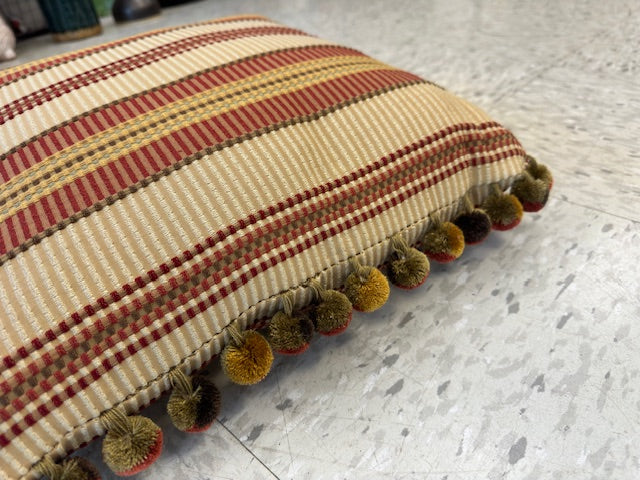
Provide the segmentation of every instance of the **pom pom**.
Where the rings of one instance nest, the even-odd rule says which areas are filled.
[[[232,342],[225,347],[220,357],[223,371],[233,382],[242,385],[251,385],[257,383],[266,377],[270,370],[273,362],[273,354],[269,343],[262,335],[252,330],[247,330],[241,333],[237,331],[234,326],[229,326],[228,329],[232,337]]]
[[[314,328],[313,324],[309,318],[303,315],[291,315],[282,311],[275,314],[269,324],[269,337],[272,347],[279,353],[287,355],[295,355],[304,352],[309,347]]]
[[[431,259],[443,263],[448,263],[460,257],[463,253],[465,244],[463,232],[454,224],[450,222],[441,222],[437,217],[432,217],[432,225],[423,238],[421,242],[421,250]]]
[[[214,384],[202,376],[196,375],[188,377],[178,369],[174,369],[171,375],[171,380],[174,387],[167,404],[167,411],[173,423],[179,430],[187,432],[201,432],[207,430],[215,420],[220,412],[221,400],[220,393]]]
[[[489,217],[491,221],[493,229],[503,231],[513,228],[519,224],[523,215],[523,208],[517,197],[511,194],[507,194],[503,192],[498,184],[492,184],[492,193],[488,196],[483,204],[483,208]]]
[[[85,458],[79,457],[66,458],[60,464],[56,464],[48,457],[46,457],[34,468],[40,473],[50,480],[100,480],[100,474],[94,465]]]
[[[101,417],[103,424],[108,431],[103,441],[102,449],[103,459],[107,466],[120,476],[130,476],[138,473],[150,466],[159,456],[162,450],[163,438],[162,430],[151,419],[141,416],[128,416],[118,408],[114,408]]]
[[[462,198],[463,206],[463,211],[453,222],[463,233],[465,244],[472,245],[480,243],[485,240],[491,230],[491,221],[487,214],[482,210],[474,207],[468,194]]]
[[[398,236],[392,238],[392,245],[394,252],[390,262],[389,275],[391,282],[399,288],[408,289],[416,288],[424,283],[430,272],[430,264],[426,255],[418,250],[408,246],[405,240]]]
[[[387,279],[377,268],[361,266],[354,258],[351,263],[355,270],[347,278],[345,286],[345,293],[355,310],[366,312],[371,312],[383,306],[386,302],[390,292],[390,288]]]
[[[543,208],[548,199],[550,190],[553,184],[553,178],[548,168],[542,164],[538,164],[533,157],[527,156],[528,165],[522,175],[515,180],[511,188],[511,192],[519,199],[525,212],[536,212]]]
[[[325,290],[316,282],[315,288],[320,301],[320,303],[313,308],[312,315],[316,330],[322,335],[331,336],[339,334],[346,330],[352,319],[353,308],[349,300],[346,295],[335,290]]]
[[[462,231],[465,243],[471,245],[480,243],[486,239],[490,232],[492,226],[491,221],[487,214],[480,209],[475,209],[472,211],[458,216],[454,222],[457,227]]]

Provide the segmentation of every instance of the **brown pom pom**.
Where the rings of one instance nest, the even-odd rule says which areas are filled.
[[[94,465],[85,458],[79,457],[66,458],[59,464],[55,464],[49,457],[45,457],[34,469],[50,480],[100,480],[100,474]]]
[[[376,267],[366,267],[362,266],[353,258],[352,263],[354,270],[347,278],[345,286],[345,293],[355,310],[366,312],[371,312],[383,306],[387,301],[390,291],[389,285],[385,276]]]
[[[491,221],[487,214],[482,210],[474,207],[469,195],[467,194],[462,199],[462,211],[454,221],[454,224],[459,227],[463,233],[465,244],[472,245],[480,243],[488,236],[491,230]]]
[[[162,430],[151,419],[141,416],[128,416],[120,409],[114,408],[101,417],[103,424],[108,431],[103,441],[102,452],[104,461],[118,476],[130,476],[138,473],[150,466],[159,456],[162,450],[163,438]]]
[[[413,289],[423,284],[428,276],[430,271],[430,264],[426,255],[415,248],[409,247],[405,240],[399,236],[392,237],[392,246],[394,251],[389,266],[389,275],[391,282],[399,288],[408,289]]]
[[[312,284],[320,301],[314,308],[312,312],[313,321],[316,329],[321,335],[332,336],[344,332],[347,328],[351,321],[353,308],[349,300],[346,295],[335,290],[327,290],[321,287],[319,283],[314,281]]]
[[[309,318],[303,315],[291,315],[282,311],[275,314],[272,318],[269,324],[269,338],[274,350],[281,354],[290,355],[295,355],[304,352],[309,347],[314,328],[313,324]]]
[[[503,192],[498,184],[492,184],[492,192],[485,200],[483,204],[483,208],[489,217],[491,221],[493,229],[503,231],[513,228],[519,224],[523,215],[523,208],[517,197],[511,194],[507,194]]]
[[[180,430],[188,432],[201,432],[208,429],[218,416],[221,404],[221,397],[219,391],[214,384],[202,376],[196,375],[188,377],[179,369],[175,369],[170,376],[174,387],[167,405],[167,411],[174,425]]]
[[[233,339],[231,343],[227,345],[220,356],[222,368],[225,374],[235,383],[242,385],[252,385],[262,380],[270,371],[273,360],[273,354],[269,343],[262,335],[252,330],[247,330],[241,333],[237,331],[236,327],[232,326],[227,327]]]
[[[468,213],[465,213],[457,217],[454,222],[456,226],[458,226],[463,233],[465,243],[469,245],[479,244],[486,239],[490,232],[492,226],[491,221],[487,214],[480,209],[475,209]]]
[[[441,222],[437,217],[433,216],[431,225],[421,242],[421,250],[431,259],[443,263],[448,263],[460,257],[463,253],[465,244],[463,232],[454,224],[450,222]]]

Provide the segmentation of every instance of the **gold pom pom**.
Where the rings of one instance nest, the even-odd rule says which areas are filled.
[[[409,247],[405,240],[399,236],[392,237],[392,247],[394,251],[389,266],[389,275],[391,282],[399,288],[408,289],[416,288],[424,283],[430,272],[430,264],[426,255],[415,248]]]
[[[366,312],[371,312],[383,306],[387,301],[390,291],[389,284],[386,278],[377,268],[361,266],[355,259],[352,259],[352,265],[355,271],[349,275],[346,281],[345,288],[345,293],[355,310]]]
[[[256,331],[248,330],[241,333],[231,324],[228,329],[233,339],[231,343],[227,345],[220,356],[222,368],[225,374],[235,383],[242,385],[251,385],[257,383],[266,377],[270,370],[273,362],[273,354],[268,341]]]
[[[179,369],[174,369],[171,373],[171,379],[173,390],[167,404],[167,411],[173,423],[179,430],[189,432],[202,432],[209,428],[219,414],[221,403],[219,391],[213,383],[199,375],[188,377]]]
[[[432,222],[430,228],[424,236],[420,245],[423,252],[427,255],[429,259],[444,263],[450,262],[460,257],[464,250],[465,245],[463,232],[454,224],[450,222],[441,222],[437,216],[431,216]]]
[[[108,431],[103,441],[102,452],[104,461],[118,476],[130,476],[138,473],[150,466],[159,456],[162,450],[163,438],[162,430],[151,419],[141,416],[128,416],[117,407],[103,414],[101,418],[102,423]]]
[[[322,287],[319,282],[313,280],[310,285],[315,291],[319,302],[312,311],[313,322],[318,333],[327,336],[331,336],[339,334],[346,330],[351,321],[353,308],[349,300],[346,295],[335,290],[327,290]]]
[[[523,208],[517,197],[511,194],[507,194],[503,192],[499,185],[496,183],[491,186],[492,192],[485,200],[483,204],[483,208],[491,220],[492,226],[495,230],[504,231],[513,228],[519,224],[523,215]]]

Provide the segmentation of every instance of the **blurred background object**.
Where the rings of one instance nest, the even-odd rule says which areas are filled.
[[[91,0],[39,0],[40,6],[49,26],[49,28],[55,41],[65,41],[74,40],[87,37],[101,33],[102,29],[95,7]]]
[[[15,49],[16,40],[13,32],[2,16],[0,16],[0,61],[9,60],[15,58],[16,54]]]
[[[113,2],[112,13],[116,22],[122,22],[140,19],[160,14],[161,8],[157,0],[116,0]]]
[[[15,33],[16,37],[21,38],[31,36],[45,32],[47,29],[47,22],[38,4],[38,0],[0,0],[0,13],[6,20]]]

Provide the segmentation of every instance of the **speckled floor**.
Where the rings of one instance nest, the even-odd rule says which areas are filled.
[[[493,234],[483,245],[469,248],[457,263],[434,267],[426,287],[414,292],[395,290],[388,304],[375,314],[358,315],[345,335],[314,341],[309,352],[298,358],[278,358],[271,376],[252,388],[229,385],[215,364],[210,370],[224,394],[222,418],[204,435],[179,434],[168,424],[163,400],[146,411],[170,433],[162,458],[139,479],[416,479],[441,480],[486,479],[640,479],[640,280],[635,269],[640,253],[640,5],[638,1],[485,1],[460,0],[406,1],[289,1],[215,0],[165,10],[161,17],[120,27],[106,21],[104,35],[72,44],[54,45],[45,37],[21,44],[17,63],[161,26],[244,12],[255,12],[360,49],[387,62],[414,71],[479,104],[516,133],[528,150],[553,168],[556,180],[549,206],[538,214],[528,215],[517,230]],[[102,467],[98,441],[82,452]]]

